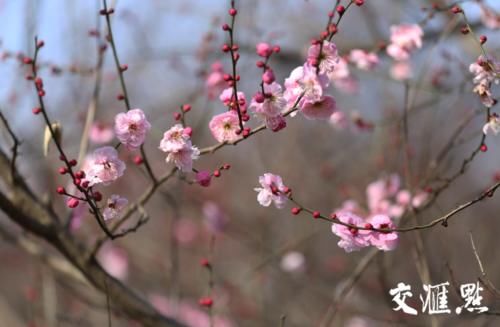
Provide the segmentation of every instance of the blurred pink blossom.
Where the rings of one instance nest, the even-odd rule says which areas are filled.
[[[208,98],[212,100],[223,91],[227,84],[223,77],[224,73],[222,64],[218,60],[211,65],[211,70],[206,79],[205,84],[206,89]]]
[[[91,126],[89,132],[89,139],[92,143],[97,144],[104,144],[109,142],[113,139],[114,135],[113,125],[100,122],[94,122]]]
[[[185,218],[181,218],[175,222],[174,227],[174,235],[177,242],[183,245],[188,245],[193,243],[196,239],[198,235],[198,226],[190,219]]]
[[[406,61],[398,61],[393,63],[390,70],[390,74],[393,79],[401,81],[406,80],[412,77],[412,68],[410,63]]]
[[[280,266],[283,271],[291,273],[301,272],[305,270],[305,258],[303,254],[299,252],[295,251],[291,251],[287,253],[286,253],[282,258]]]
[[[390,39],[391,43],[387,46],[387,53],[397,61],[405,61],[409,59],[411,52],[418,48],[422,48],[422,42],[423,32],[422,28],[418,25],[403,24],[401,25],[395,25],[391,26],[391,35]]]
[[[227,217],[220,207],[214,202],[208,201],[203,204],[203,209],[202,207],[204,222],[206,227],[210,232],[214,234],[222,232],[227,224],[228,220]]]
[[[483,128],[483,133],[487,135],[490,131],[491,132],[495,135],[499,134],[500,132],[500,118],[495,114],[492,115],[491,114],[488,123],[485,124]]]
[[[370,71],[368,70],[373,70],[379,63],[379,59],[376,53],[372,52],[368,52],[364,50],[360,49],[352,49],[349,55],[349,61],[350,61],[356,65],[356,67],[360,69]]]
[[[336,110],[336,102],[334,98],[330,96],[323,96],[320,100],[313,103],[311,102],[306,102],[301,108],[300,112],[308,119],[328,120],[331,116]]]
[[[109,273],[113,277],[123,281],[128,277],[129,264],[127,252],[122,248],[118,247],[114,245],[110,242],[103,244],[97,255],[97,259],[105,271]]]
[[[496,12],[490,7],[481,2],[480,1],[479,5],[481,9],[481,20],[484,25],[488,28],[493,29],[500,29],[500,15]]]

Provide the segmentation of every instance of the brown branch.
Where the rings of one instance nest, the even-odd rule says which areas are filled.
[[[20,145],[20,141],[19,140],[11,128],[7,120],[1,111],[0,112],[0,119],[4,125],[13,142],[13,144],[11,148],[12,156],[10,167],[10,171],[12,180],[15,181],[16,173],[16,169],[15,165],[18,154],[18,146]]]
[[[173,319],[161,315],[147,302],[120,282],[106,273],[94,257],[89,257],[81,244],[77,243],[76,239],[65,230],[64,226],[56,223],[57,219],[51,218],[51,212],[31,199],[30,195],[21,188],[6,181],[8,192],[0,192],[0,209],[15,223],[27,231],[41,238],[56,248],[66,259],[69,263],[83,274],[88,282],[104,293],[106,281],[112,305],[112,310],[130,318],[139,321],[145,326],[184,326]],[[4,154],[0,151],[0,178],[6,179],[8,163]]]

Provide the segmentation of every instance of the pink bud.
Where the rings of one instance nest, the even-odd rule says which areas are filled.
[[[202,170],[204,171],[199,171],[196,175],[196,182],[202,186],[204,187],[208,187],[210,185],[211,179],[211,174],[207,171],[206,171]]]
[[[260,92],[257,92],[254,96],[254,100],[258,103],[263,103],[265,99],[264,95]]]
[[[275,81],[275,77],[273,71],[271,69],[267,69],[262,76],[262,81],[267,84],[271,84]]]
[[[70,208],[76,208],[79,204],[79,200],[74,198],[70,198],[67,202],[67,206]]]
[[[258,55],[265,58],[270,56],[272,53],[272,47],[267,43],[261,42],[256,45],[256,51]]]

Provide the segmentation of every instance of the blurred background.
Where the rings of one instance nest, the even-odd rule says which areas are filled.
[[[287,120],[288,127],[276,134],[265,130],[234,147],[226,147],[195,162],[196,169],[213,170],[227,162],[232,167],[206,189],[177,177],[165,183],[145,208],[152,219],[137,232],[103,246],[98,257],[105,268],[153,303],[158,309],[196,327],[209,325],[208,312],[198,305],[198,299],[208,292],[208,273],[199,263],[201,258],[209,258],[213,265],[215,326],[279,326],[284,316],[287,326],[318,326],[328,316],[329,326],[499,326],[500,301],[486,289],[481,294],[491,314],[407,315],[394,311],[389,291],[400,282],[412,285],[413,297],[407,302],[420,310],[423,290],[415,259],[416,232],[400,234],[401,243],[393,252],[373,252],[367,249],[349,254],[339,247],[328,223],[314,220],[308,215],[291,216],[289,206],[282,210],[260,207],[255,199],[259,176],[268,171],[282,176],[300,203],[328,214],[351,198],[366,206],[366,185],[393,172],[403,177],[402,123],[405,83],[390,77],[391,60],[380,51],[381,66],[369,73],[350,67],[352,89],[333,85],[330,90],[346,120],[342,124],[305,120],[301,115]],[[32,84],[24,78],[28,71],[20,61],[34,52],[34,35],[46,41],[39,58],[46,91],[46,106],[52,119],[62,124],[64,148],[77,157],[86,116],[96,86],[99,90],[94,129],[90,136],[89,152],[100,145],[117,143],[102,134],[125,107],[115,98],[121,89],[110,49],[103,52],[102,79],[96,83],[97,64],[106,29],[99,0],[0,0],[0,108],[21,140],[19,168],[29,184],[65,217],[73,217],[72,233],[88,246],[102,234],[92,217],[83,212],[70,212],[53,190],[66,180],[57,174],[58,161],[54,151],[44,158],[42,151],[43,121],[30,112],[37,102]],[[408,82],[413,106],[409,116],[409,142],[411,149],[412,183],[424,189],[429,176],[451,177],[480,142],[485,113],[473,90],[468,65],[476,60],[481,51],[471,37],[460,34],[463,23],[447,11],[426,20],[431,4],[450,5],[448,1],[366,0],[364,7],[350,7],[334,40],[342,56],[357,48],[370,50],[389,40],[391,24],[422,23],[425,43],[412,60],[413,76]],[[231,62],[219,49],[226,40],[220,25],[228,20],[229,1],[118,0],[114,2],[113,30],[121,62],[129,66],[125,76],[132,107],[144,110],[153,126],[145,145],[153,170],[159,175],[171,169],[158,147],[162,134],[174,124],[173,114],[184,102],[193,105],[186,122],[194,128],[193,143],[202,148],[216,143],[207,127],[211,116],[227,110],[218,99],[220,84],[206,86],[214,63],[219,62],[227,72]],[[0,326],[105,326],[108,320],[104,295],[66,278],[60,278],[39,258],[9,241],[8,235],[25,235],[0,212],[2,235],[0,250]],[[312,0],[239,1],[235,36],[241,53],[238,69],[247,101],[258,89],[260,80],[255,44],[262,41],[280,45],[282,51],[270,60],[279,84],[304,62],[310,42],[324,27],[334,1]],[[455,285],[474,282],[482,275],[471,247],[469,232],[473,237],[491,283],[500,286],[500,265],[496,260],[499,205],[498,195],[461,213],[445,228],[440,225],[420,232],[431,283],[450,282],[448,300],[451,309],[463,304]],[[476,196],[494,182],[500,171],[500,138],[487,137],[488,152],[478,154],[466,172],[441,194],[433,206],[418,215],[419,222],[428,222]],[[122,149],[119,155],[128,163],[125,178],[102,190],[105,196],[117,193],[134,202],[148,186],[148,180],[133,162],[134,154]],[[462,5],[476,34],[488,36],[487,50],[499,56],[499,31],[485,26],[479,3],[464,0]],[[455,141],[438,168],[431,164],[450,139]],[[135,322],[113,315],[113,326],[141,326]],[[53,249],[26,234],[43,253],[56,253]],[[8,151],[10,143],[2,125],[0,146]],[[482,2],[500,13],[500,1],[490,0]],[[458,136],[451,136],[466,121]]]

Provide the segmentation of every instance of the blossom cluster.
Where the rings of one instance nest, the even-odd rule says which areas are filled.
[[[409,62],[412,53],[417,49],[422,47],[423,30],[418,24],[403,24],[401,25],[397,25],[391,26],[391,30],[390,43],[386,49],[387,54],[395,60],[395,62],[391,69],[391,76],[398,80],[404,80],[411,77],[411,66]]]
[[[397,220],[408,210],[420,207],[427,201],[428,195],[425,191],[419,191],[412,195],[410,191],[401,188],[401,182],[398,175],[392,174],[369,184],[366,191],[367,197],[367,209],[363,209],[355,200],[346,200],[341,207],[336,209],[330,218],[337,220],[332,224],[332,232],[341,238],[338,245],[347,252],[355,251],[368,246],[373,246],[384,251],[394,250],[398,243],[398,232],[390,231],[395,228]],[[260,187],[254,189],[258,192],[257,199],[260,205],[267,207],[273,203],[278,210],[284,207],[291,191],[284,183],[280,176],[269,173],[259,176]],[[313,212],[313,217],[319,217],[319,212]],[[295,214],[300,212],[300,209],[291,211]],[[386,232],[378,230],[389,230]]]
[[[185,172],[191,172],[193,165],[193,161],[199,157],[199,152],[198,148],[192,145],[191,138],[191,128],[185,128],[180,124],[176,124],[167,131],[164,134],[159,146],[159,149],[167,154],[166,161],[168,163],[174,163],[177,168]]]
[[[488,107],[492,107],[497,101],[492,96],[491,89],[492,83],[498,84],[500,80],[500,62],[491,57],[486,57],[481,55],[476,62],[472,63],[469,67],[470,72],[474,75],[473,82],[475,86],[474,87],[473,92],[477,94],[480,98],[484,106]]]

